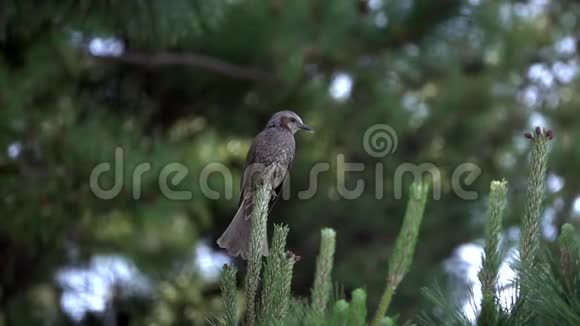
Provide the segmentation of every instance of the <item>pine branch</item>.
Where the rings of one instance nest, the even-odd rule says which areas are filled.
[[[237,290],[236,279],[237,269],[232,265],[224,265],[221,281],[220,287],[222,295],[222,299],[225,310],[225,326],[237,326],[237,319],[236,315],[237,307]]]
[[[284,264],[284,268],[282,271],[280,292],[279,296],[280,300],[277,306],[276,314],[277,318],[282,318],[286,316],[289,304],[292,298],[291,295],[291,287],[293,275],[293,270],[295,263],[301,258],[295,255],[291,252],[287,250]]]
[[[496,286],[498,273],[501,262],[499,243],[502,224],[503,211],[506,203],[507,187],[507,181],[503,180],[501,181],[492,181],[490,188],[490,195],[487,218],[487,222],[485,228],[485,244],[484,255],[482,258],[482,268],[479,273],[478,277],[482,285],[482,294],[481,311],[478,320],[478,324],[483,325],[494,325],[498,318],[499,304]]]
[[[332,315],[332,323],[331,325],[341,326],[342,325],[346,325],[346,323],[348,319],[350,307],[349,303],[346,300],[342,299],[336,302],[333,308]]]
[[[199,68],[214,72],[237,79],[242,79],[258,81],[274,81],[277,79],[272,74],[252,67],[246,67],[233,64],[207,55],[191,53],[178,53],[164,52],[145,54],[147,53],[128,52],[117,56],[111,55],[106,55],[92,56],[95,58],[112,62],[116,62],[133,65],[139,65],[148,67],[181,66]]]
[[[388,310],[394,292],[405,276],[412,262],[419,231],[423,216],[428,194],[429,187],[426,183],[420,182],[414,182],[410,188],[410,196],[401,230],[395,242],[393,253],[390,262],[387,280],[387,284],[378,307],[371,325],[378,326]]]
[[[262,314],[261,313],[263,319],[272,319],[274,318],[277,302],[282,300],[280,291],[283,286],[284,281],[282,278],[282,274],[285,267],[285,248],[286,238],[289,230],[287,226],[281,226],[275,225],[272,240],[272,246],[270,255],[266,260],[264,271],[264,277],[261,302]]]
[[[319,314],[323,314],[326,310],[331,289],[331,274],[333,266],[333,259],[335,251],[335,240],[336,234],[334,230],[329,228],[321,229],[321,239],[319,256],[317,257],[315,277],[311,295],[312,297],[312,309]]]
[[[264,279],[262,291],[262,301],[261,299],[262,311],[261,316],[263,320],[271,321],[275,320],[279,320],[285,317],[290,299],[291,286],[293,267],[297,259],[294,255],[285,252],[286,240],[289,229],[287,226],[275,225],[272,241],[272,249],[269,257],[267,258],[264,270]]]
[[[395,326],[395,322],[392,318],[388,317],[385,317],[380,321],[379,326]]]
[[[366,306],[366,300],[367,296],[365,291],[359,288],[352,292],[352,298],[349,310],[349,313],[347,325],[350,326],[361,326],[366,325],[366,317],[367,313]]]
[[[546,173],[548,154],[548,143],[553,137],[553,132],[550,130],[543,130],[539,127],[536,127],[535,134],[529,133],[525,134],[526,138],[530,139],[533,145],[530,161],[531,166],[528,178],[527,201],[525,209],[525,213],[522,220],[522,232],[520,246],[520,269],[529,269],[534,266],[540,243],[540,232],[542,203],[544,198]],[[520,299],[525,307],[526,297],[526,293],[528,289],[528,285],[525,277],[521,277]]]
[[[254,196],[254,207],[251,218],[251,225],[249,249],[246,276],[246,282],[245,286],[246,292],[247,314],[247,321],[248,325],[254,325],[256,321],[256,304],[255,300],[260,278],[260,274],[262,266],[262,250],[263,240],[266,235],[268,205],[270,197],[271,189],[267,184],[258,188]]]
[[[379,303],[378,307],[371,325],[373,326],[377,326],[383,318],[387,311],[391,301],[396,287],[388,281],[384,292]]]
[[[574,271],[578,255],[578,248],[575,237],[575,229],[571,224],[567,223],[562,226],[560,235],[558,240],[560,248],[560,263],[565,289],[569,291],[573,290],[573,285],[575,281],[576,275]]]
[[[542,133],[541,129],[537,126],[536,131],[536,135],[530,138],[534,146],[532,152],[530,161],[531,167],[528,178],[527,201],[525,212],[522,222],[522,236],[520,252],[520,258],[523,264],[532,264],[536,256],[540,240],[541,209],[544,196],[548,151],[548,136]]]
[[[562,228],[561,234],[558,240],[560,255],[554,255],[552,250],[542,250],[540,257],[540,262],[522,270],[524,278],[528,284],[526,301],[527,309],[534,312],[538,321],[537,325],[560,325],[571,326],[580,325],[580,252],[575,237],[575,229],[569,224],[565,224]]]

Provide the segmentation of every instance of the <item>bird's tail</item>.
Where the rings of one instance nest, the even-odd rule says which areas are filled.
[[[218,246],[227,250],[228,254],[235,257],[239,255],[246,260],[248,256],[248,249],[250,237],[251,223],[251,217],[245,214],[244,203],[242,202],[232,221],[220,238],[217,241]],[[265,234],[263,239],[262,250],[262,255],[268,256],[269,252],[268,246],[267,235]]]

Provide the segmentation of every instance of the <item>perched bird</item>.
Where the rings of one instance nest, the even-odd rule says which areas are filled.
[[[217,240],[217,244],[222,248],[226,249],[231,256],[240,256],[247,260],[254,192],[259,184],[268,184],[273,191],[270,202],[271,208],[282,187],[295,155],[295,143],[294,134],[300,130],[313,132],[312,128],[303,123],[302,119],[295,113],[291,111],[281,111],[274,114],[267,123],[264,130],[257,134],[248,152],[241,184],[241,194],[239,207],[232,221],[221,237]],[[262,253],[266,257],[269,253],[267,236],[263,238]]]

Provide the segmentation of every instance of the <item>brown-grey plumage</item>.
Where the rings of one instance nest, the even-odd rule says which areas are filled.
[[[264,130],[256,136],[248,152],[241,184],[241,194],[239,208],[227,229],[217,241],[219,246],[227,250],[230,255],[235,256],[240,255],[243,259],[247,259],[249,238],[253,205],[253,193],[257,185],[268,184],[274,192],[269,205],[273,204],[282,187],[294,158],[295,150],[295,143],[294,134],[300,130],[312,131],[312,129],[303,123],[301,118],[295,113],[291,111],[280,111],[273,115],[268,122]],[[263,238],[262,254],[266,256],[269,254],[267,236]]]

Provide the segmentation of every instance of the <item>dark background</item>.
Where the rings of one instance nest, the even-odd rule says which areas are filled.
[[[304,296],[309,293],[319,241],[319,229],[332,226],[337,232],[334,280],[347,290],[363,286],[369,290],[369,306],[373,308],[384,284],[390,251],[404,213],[405,199],[394,199],[393,175],[401,163],[434,163],[441,173],[442,199],[429,201],[412,269],[395,296],[392,310],[407,320],[426,308],[419,290],[439,279],[450,284],[450,294],[461,299],[477,269],[489,181],[505,177],[510,183],[505,239],[518,240],[515,225],[523,213],[529,144],[521,135],[537,125],[554,129],[543,232],[549,241],[566,220],[576,224],[580,210],[579,149],[578,38],[580,6],[573,1],[363,1],[261,1],[255,0],[81,1],[0,1],[0,301],[0,325],[111,324],[113,320],[140,325],[204,324],[221,311],[216,276],[226,259],[214,244],[236,211],[240,175],[249,144],[275,111],[291,108],[318,131],[313,135],[297,134],[297,157],[292,171],[290,200],[279,201],[270,218],[290,225],[289,247],[303,258],[295,267],[294,294]],[[116,146],[124,150],[123,190],[111,200],[98,199],[89,187],[90,173],[100,163],[113,161]],[[198,177],[205,166],[218,162],[232,170],[234,198],[208,199],[201,191]],[[362,144],[364,132],[374,124],[389,124],[398,135],[397,151],[378,159],[368,155]],[[193,199],[184,201],[169,200],[161,192],[157,179],[164,164],[179,161],[190,170],[186,180],[173,188],[193,191]],[[339,198],[336,155],[343,154],[347,162],[365,163],[366,171],[346,174],[345,183],[350,190],[358,179],[366,180],[366,192],[354,201]],[[482,175],[467,189],[479,192],[478,200],[462,200],[452,189],[451,177],[455,168],[466,161],[481,167]],[[319,162],[330,162],[330,171],[320,175],[317,195],[307,200],[297,200],[295,193],[308,187],[310,167]],[[132,170],[141,162],[150,162],[153,169],[144,175],[141,199],[132,199]],[[384,199],[376,200],[374,165],[384,163]],[[223,189],[224,181],[216,173],[208,179],[213,189]],[[102,182],[111,186],[113,174],[103,175]]]

